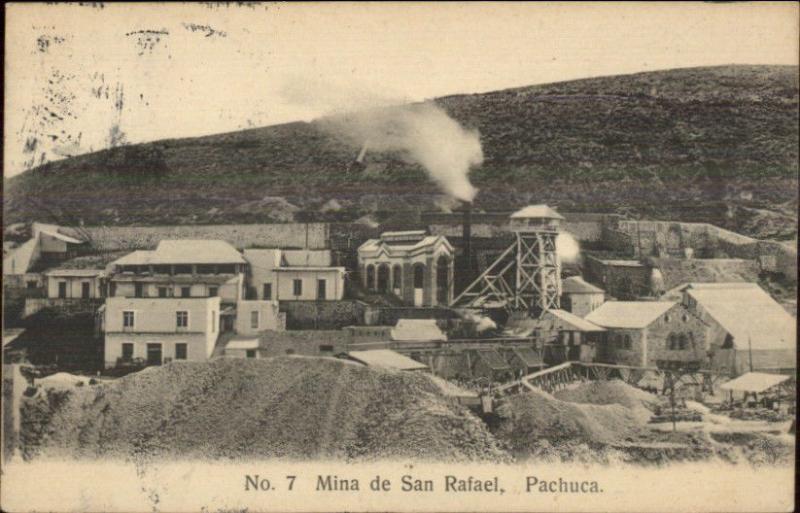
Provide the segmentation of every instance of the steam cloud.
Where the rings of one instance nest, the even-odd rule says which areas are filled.
[[[325,105],[332,108],[336,113],[319,121],[323,129],[348,140],[353,144],[360,147],[367,144],[369,151],[391,151],[398,152],[411,162],[420,164],[434,181],[448,194],[460,200],[472,202],[477,192],[468,177],[469,170],[483,162],[483,155],[478,132],[464,128],[441,108],[430,102],[401,105],[387,105],[391,100],[382,100],[371,94],[357,91],[345,91],[331,86],[323,87],[306,82],[299,86],[284,88],[284,96],[291,101],[308,105]]]
[[[431,103],[377,108],[325,119],[323,123],[328,129],[345,136],[357,145],[367,143],[371,151],[399,151],[411,161],[422,165],[433,180],[440,185],[445,192],[460,200],[471,202],[478,191],[468,179],[469,168],[482,164],[483,154],[478,133],[463,128],[442,109]]]
[[[577,261],[580,255],[580,246],[577,240],[568,232],[560,232],[556,239],[556,251],[562,262],[573,263]]]

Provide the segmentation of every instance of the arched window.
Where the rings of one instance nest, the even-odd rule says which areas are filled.
[[[375,266],[371,264],[366,267],[366,288],[369,290],[375,290]]]
[[[392,289],[398,291],[402,289],[402,267],[398,264],[394,264],[392,271]]]
[[[675,350],[677,345],[676,339],[676,335],[674,333],[670,333],[668,337],[668,346],[667,346],[669,350]]]
[[[445,305],[449,303],[449,297],[450,283],[449,272],[450,260],[445,256],[440,256],[437,260],[436,268],[437,300],[439,304]]]
[[[385,293],[389,291],[390,269],[388,264],[382,264],[378,266],[377,277],[377,288],[379,292]]]
[[[418,263],[414,265],[413,272],[413,280],[415,289],[422,289],[424,286],[424,278],[425,268],[424,264]]]

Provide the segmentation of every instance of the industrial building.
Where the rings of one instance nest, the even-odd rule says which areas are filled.
[[[453,248],[445,237],[428,235],[423,231],[403,231],[401,232],[384,232],[379,239],[370,239],[358,248],[358,263],[364,289],[396,296],[406,305],[421,306],[449,305],[453,298],[454,256]]]

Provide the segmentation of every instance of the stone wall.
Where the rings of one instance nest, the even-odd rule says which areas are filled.
[[[334,330],[347,326],[364,324],[364,318],[367,304],[356,300],[341,300],[337,301],[280,301],[280,311],[286,314],[286,330]]]
[[[226,225],[184,225],[162,226],[99,226],[83,227],[78,230],[68,228],[62,229],[71,235],[82,238],[88,236],[91,240],[92,246],[98,251],[154,249],[160,240],[169,239],[214,239],[223,240],[240,249],[251,247],[280,248],[299,248],[324,249],[329,247],[329,225],[325,223],[275,223],[271,224]]]
[[[72,298],[68,299],[54,298],[26,298],[23,317],[28,317],[42,310],[46,309],[66,315],[89,314],[94,314],[97,310],[104,303],[104,298],[84,299]]]

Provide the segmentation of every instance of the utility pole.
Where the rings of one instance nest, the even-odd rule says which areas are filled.
[[[749,357],[749,364],[750,372],[753,372],[753,363],[752,346],[751,337],[749,331],[748,333],[748,337]]]

